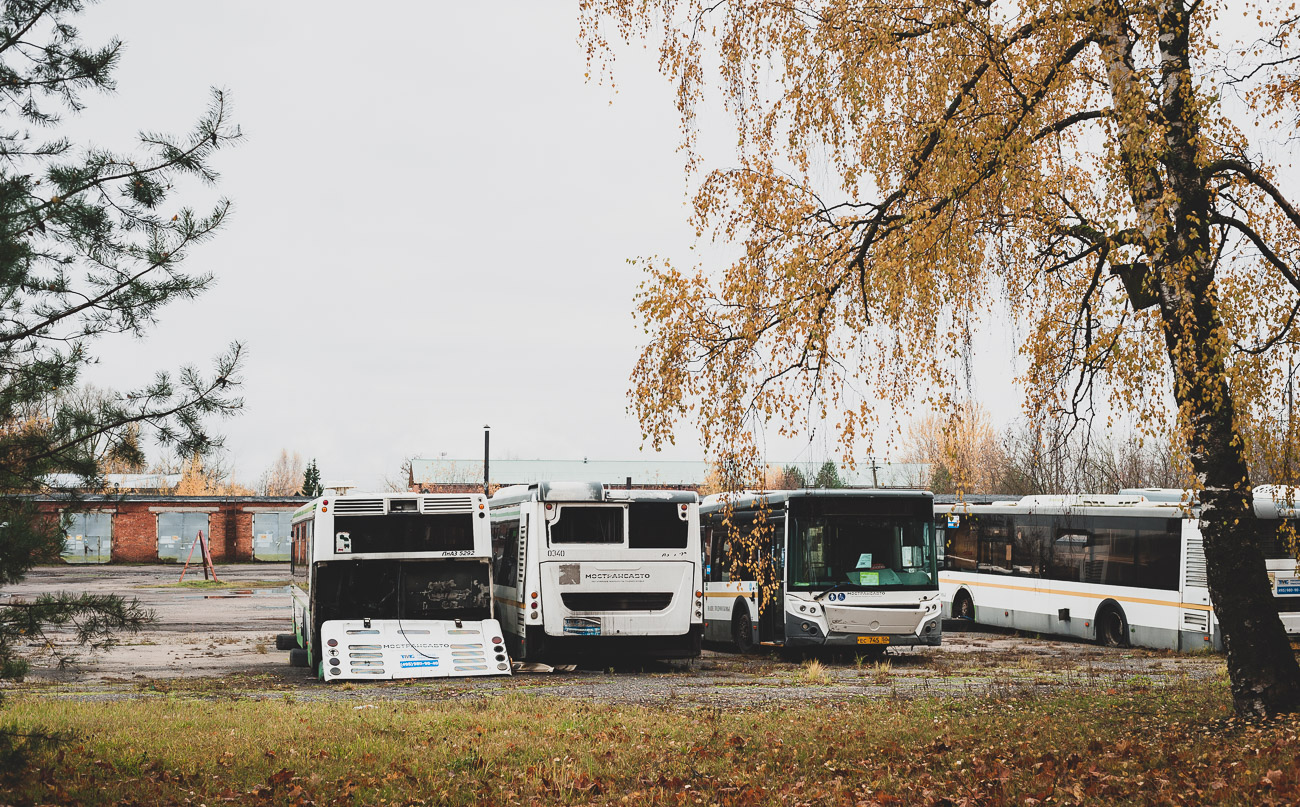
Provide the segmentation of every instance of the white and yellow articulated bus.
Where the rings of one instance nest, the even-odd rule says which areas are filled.
[[[590,656],[650,659],[691,658],[700,654],[702,623],[702,579],[697,496],[696,492],[626,489],[595,483],[546,482],[501,488],[490,501],[494,572],[494,594],[512,658],[558,661]]]
[[[703,541],[706,550],[705,639],[726,642],[745,653],[760,644],[768,646],[854,648],[880,655],[890,646],[940,645],[942,632],[932,494],[924,491],[887,490],[809,489],[710,496],[701,510]]]
[[[494,675],[508,675],[511,669],[501,628],[493,612],[490,532],[486,497],[481,494],[379,494],[326,495],[303,506],[293,515],[291,565],[294,632],[277,637],[278,649],[290,649],[290,664],[311,667],[325,681]]]
[[[935,505],[937,520],[947,539],[940,582],[946,612],[954,617],[1021,630],[1071,636],[1113,646],[1139,646],[1179,650],[1222,649],[1222,641],[1212,609],[1196,504],[1181,490],[1126,490],[1118,494],[1038,496],[988,504],[948,503]],[[1288,633],[1300,640],[1300,581],[1294,551],[1300,507],[1274,500],[1275,489],[1262,487],[1255,492],[1255,509],[1276,605]]]

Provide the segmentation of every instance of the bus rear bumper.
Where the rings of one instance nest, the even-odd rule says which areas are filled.
[[[629,635],[617,636],[603,635],[583,636],[547,634],[538,629],[529,628],[527,655],[530,659],[540,658],[554,662],[593,658],[617,660],[624,659],[659,659],[664,660],[698,658],[701,652],[702,624],[693,624],[686,634],[670,635]]]

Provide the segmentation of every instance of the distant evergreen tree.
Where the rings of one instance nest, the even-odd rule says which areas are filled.
[[[808,487],[808,483],[803,471],[797,466],[791,465],[783,468],[785,485],[787,489],[802,489]]]
[[[314,457],[309,463],[304,472],[304,476],[303,487],[299,495],[309,498],[315,498],[323,495],[323,488],[321,484],[321,477]]]
[[[813,483],[813,487],[820,488],[843,488],[844,484],[839,476],[836,464],[832,461],[828,460],[819,469]]]
[[[930,485],[930,489],[932,493],[941,494],[951,494],[955,492],[953,474],[945,463],[936,463],[931,476]]]

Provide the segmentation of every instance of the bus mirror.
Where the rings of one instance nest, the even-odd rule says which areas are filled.
[[[336,554],[351,553],[351,540],[349,532],[336,532],[335,551]]]

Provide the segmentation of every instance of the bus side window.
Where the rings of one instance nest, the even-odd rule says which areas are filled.
[[[300,583],[305,590],[309,579],[310,555],[307,538],[310,521],[291,526],[291,576]]]
[[[1134,565],[1138,575],[1134,585],[1156,589],[1177,590],[1181,547],[1181,526],[1179,521],[1171,519],[1158,528],[1146,528],[1138,531],[1137,554]]]
[[[1010,574],[1012,562],[1012,543],[1009,531],[1008,519],[1004,517],[985,517],[980,519],[978,525],[978,569],[982,571]]]
[[[1012,547],[1012,565],[1013,575],[1040,577],[1044,574],[1050,541],[1050,533],[1047,527],[1027,524],[1018,521],[1015,525],[1014,540]]]
[[[709,549],[711,554],[709,565],[710,571],[709,578],[710,582],[728,582],[731,578],[730,571],[729,542],[728,528],[720,525],[715,528],[710,528],[711,538]]]
[[[1063,581],[1078,582],[1085,580],[1087,573],[1087,565],[1092,555],[1091,549],[1092,537],[1088,531],[1075,528],[1063,528],[1057,528],[1052,548],[1048,575],[1050,579]]]

